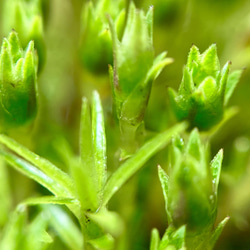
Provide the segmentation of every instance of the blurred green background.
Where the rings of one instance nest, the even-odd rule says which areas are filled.
[[[170,86],[177,89],[181,81],[183,65],[186,61],[188,52],[192,44],[198,46],[202,52],[215,42],[222,67],[227,61],[232,61],[232,69],[245,69],[241,79],[228,105],[239,107],[239,112],[222,127],[213,137],[211,141],[211,158],[220,148],[224,148],[224,159],[220,186],[218,216],[218,222],[228,215],[232,218],[225,228],[215,248],[219,250],[244,249],[250,249],[250,164],[249,160],[250,144],[250,36],[250,0],[136,0],[136,6],[146,11],[152,4],[154,8],[154,46],[156,55],[164,51],[168,51],[168,56],[174,58],[174,63],[167,67],[153,85],[145,120],[145,126],[149,135],[165,129],[172,125],[175,121],[169,107],[167,88]],[[78,54],[81,24],[80,20],[81,10],[84,1],[78,0],[51,0],[40,2],[44,4],[43,21],[44,34],[47,57],[43,68],[38,77],[39,101],[39,107],[38,116],[32,131],[29,136],[15,135],[18,140],[38,153],[65,169],[65,165],[58,152],[60,145],[56,142],[62,138],[66,138],[73,150],[78,153],[78,135],[81,100],[82,96],[89,97],[93,89],[97,89],[101,95],[105,113],[108,148],[108,164],[110,172],[117,167],[118,163],[116,156],[119,140],[119,134],[112,112],[112,104],[111,91],[107,66],[106,74],[93,74],[81,65]],[[147,249],[150,237],[150,232],[153,227],[159,228],[162,235],[167,226],[167,219],[165,213],[162,193],[157,175],[157,164],[161,164],[162,168],[167,168],[167,150],[165,149],[149,161],[143,170],[126,185],[112,200],[110,208],[118,211],[126,221],[127,229],[128,249]],[[23,199],[37,193],[44,193],[44,190],[11,169],[9,173],[13,208]],[[0,6],[1,28],[5,25],[4,17],[7,10],[4,5],[7,0],[0,0]],[[0,28],[0,39],[8,35]],[[23,188],[19,188],[20,182]]]

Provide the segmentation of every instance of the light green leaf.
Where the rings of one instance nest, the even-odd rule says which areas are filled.
[[[95,91],[93,94],[92,107],[92,130],[94,158],[97,175],[98,181],[98,190],[102,197],[103,188],[106,182],[107,178],[106,154],[106,139],[104,123],[104,117],[100,98],[99,94]]]
[[[171,219],[169,215],[170,215],[168,209],[168,186],[169,178],[165,171],[159,166],[158,167],[158,174],[160,181],[163,192],[165,203],[165,208],[169,219]]]
[[[217,51],[216,44],[212,44],[201,56],[201,62],[207,71],[210,72],[211,70],[211,75],[215,77],[216,77],[217,72],[220,70],[220,63],[217,55]]]
[[[23,56],[22,53],[23,52],[21,46],[17,33],[18,32],[11,32],[9,37],[10,49],[11,53],[13,57],[13,61],[14,63],[18,61],[17,60]]]
[[[32,85],[34,85],[35,77],[35,71],[34,54],[34,41],[31,41],[28,45],[24,60],[23,68],[23,72],[24,82],[25,86],[24,87],[28,89],[31,88]]]
[[[187,66],[188,68],[192,68],[193,61],[194,62],[198,62],[200,55],[200,53],[198,47],[197,47],[194,45],[193,45],[190,50],[189,54],[188,55]]]
[[[20,206],[26,206],[46,204],[57,204],[61,205],[70,204],[75,204],[79,205],[78,202],[79,204],[78,200],[69,198],[62,197],[48,196],[43,196],[41,197],[37,197],[29,198],[20,203],[19,207]]]
[[[151,157],[158,151],[164,147],[170,141],[172,136],[177,133],[181,132],[187,128],[187,123],[181,123],[174,126],[166,131],[159,134],[147,142],[136,152],[134,156],[129,159],[119,167],[119,169],[111,176],[106,185],[104,189],[104,195],[103,202],[102,206],[105,206],[114,194],[121,188],[123,184],[139,170],[145,164],[147,160]]]
[[[186,150],[187,154],[191,155],[192,157],[198,161],[202,160],[201,159],[202,149],[202,147],[199,134],[198,129],[194,128],[196,129],[193,129],[190,135],[187,145]]]
[[[69,249],[76,250],[82,250],[83,248],[83,236],[81,232],[77,226],[73,223],[73,221],[65,211],[59,207],[54,205],[45,205],[47,206],[43,206],[43,210],[48,214],[49,218],[49,222],[51,225],[56,231],[61,239]]]
[[[190,72],[187,67],[184,67],[183,74],[183,76],[181,84],[179,90],[179,94],[182,95],[187,95],[192,94],[192,93],[194,90],[194,85],[192,77]]]
[[[229,217],[227,217],[222,221],[221,221],[215,230],[212,236],[210,242],[210,246],[212,250],[216,242],[220,236],[222,232],[222,231],[227,223],[229,219]]]
[[[223,157],[223,150],[221,149],[213,159],[211,163],[212,182],[213,184],[213,191],[214,191],[216,195],[217,193],[219,181],[221,170],[222,163]]]
[[[48,225],[48,220],[43,212],[39,213],[41,214],[38,214],[28,227],[26,233],[25,231],[25,236],[24,245],[23,249],[28,250],[32,250],[37,249],[35,250],[40,250],[44,249],[47,245],[53,242],[53,240],[51,236],[46,232],[46,229]]]
[[[72,174],[75,181],[76,189],[77,189],[78,197],[81,203],[81,208],[86,211],[89,210],[93,212],[98,208],[98,200],[95,183],[93,182],[93,178],[89,174],[87,166],[85,162],[80,163],[82,162],[77,161],[77,159],[73,160],[73,158],[70,165]]]
[[[103,236],[95,239],[89,240],[88,243],[90,243],[95,249],[108,250],[113,250],[114,248],[114,239],[111,235],[107,234]]]
[[[184,250],[185,248],[185,243],[186,225],[182,226],[176,230],[173,227],[169,226],[164,235],[160,244],[159,250],[172,249],[180,250]]]
[[[3,41],[1,50],[0,59],[0,77],[2,78],[3,82],[3,83],[10,82],[11,82],[12,78],[12,71],[13,66],[10,53],[8,50],[9,50],[9,45],[7,40],[6,37]]]
[[[45,187],[54,194],[58,196],[69,196],[68,190],[65,190],[65,188],[54,180],[38,169],[34,166],[22,159],[13,154],[8,152],[0,151],[0,155],[3,156],[7,163],[14,167],[14,168],[28,177],[34,180],[38,183]]]
[[[151,233],[151,239],[150,246],[150,250],[158,250],[159,246],[160,239],[159,232],[156,228],[154,228]]]
[[[22,249],[22,242],[24,234],[25,226],[26,218],[27,220],[26,212],[21,210],[16,210],[10,215],[8,223],[6,224],[2,235],[1,234],[0,249],[9,250],[18,249]]]
[[[70,165],[72,174],[75,181],[76,186],[79,198],[81,202],[82,208],[86,210],[91,209],[89,210],[95,211],[98,206],[98,176],[94,158],[93,137],[92,132],[93,128],[91,126],[91,121],[90,108],[87,99],[83,98],[82,103],[81,119],[80,130],[80,146],[81,164],[77,160],[71,161]]]
[[[117,237],[123,232],[124,228],[124,223],[120,216],[117,213],[105,210],[102,210],[102,211],[95,213],[89,213],[86,215],[95,222],[103,229],[105,233],[110,233],[112,236]]]
[[[54,165],[49,161],[37,155],[17,142],[5,135],[1,134],[0,137],[0,143],[1,143],[31,163],[35,166],[36,166],[42,171],[50,178],[56,183],[56,186],[60,186],[61,191],[63,187],[65,194],[61,196],[64,196],[67,192],[67,196],[72,197],[74,196],[74,188],[72,180],[69,176],[69,175],[62,171]],[[18,160],[15,156],[16,161],[18,162]],[[53,188],[54,187],[50,187],[50,189]]]
[[[81,160],[86,166],[86,170],[92,178],[95,178],[96,173],[95,172],[95,166],[93,156],[93,149],[92,140],[91,125],[90,112],[90,108],[88,102],[86,98],[83,98],[82,101],[81,119],[80,126],[80,152]]]
[[[149,70],[147,74],[146,79],[144,83],[145,86],[149,81],[152,81],[156,79],[166,65],[173,63],[173,58],[165,58],[167,54],[166,52],[163,52],[155,58],[152,66]]]
[[[230,62],[227,62],[224,66],[221,71],[221,75],[219,85],[219,90],[218,90],[221,96],[223,96],[225,98],[225,92],[227,84],[229,71],[231,64]],[[225,103],[225,99],[224,100],[224,105]]]
[[[213,103],[217,97],[217,91],[218,91],[215,79],[213,77],[209,76],[205,78],[199,86],[198,89],[202,91],[205,98],[208,102]]]
[[[124,29],[124,26],[126,18],[126,14],[125,10],[122,10],[117,17],[115,21],[115,27],[117,34],[118,39],[121,40]]]

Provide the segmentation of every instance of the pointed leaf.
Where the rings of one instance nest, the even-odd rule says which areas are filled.
[[[241,70],[237,70],[235,71],[230,74],[229,75],[228,80],[227,78],[226,90],[225,94],[224,105],[228,105],[227,104],[237,84],[238,83],[243,71]]]
[[[70,165],[71,169],[72,175],[74,179],[77,191],[78,197],[81,203],[81,209],[87,211],[89,210],[93,212],[98,208],[99,204],[96,188],[96,186],[93,180],[89,174],[87,166],[85,162],[80,163],[77,159],[73,160],[73,158]]]
[[[190,95],[194,90],[194,85],[192,77],[190,72],[187,67],[184,67],[183,74],[183,76],[181,84],[178,92],[179,92],[180,95]]]
[[[69,175],[62,171],[54,165],[49,161],[39,156],[32,152],[28,149],[23,146],[5,135],[1,134],[0,137],[0,142],[17,154],[24,158],[26,160],[30,162],[37,167],[46,174],[49,178],[53,179],[53,181],[57,183],[56,186],[60,186],[62,188],[67,192],[69,196],[73,197],[74,195],[74,188],[72,180],[69,176]],[[17,163],[18,161],[16,157]]]
[[[122,10],[118,16],[117,17],[115,21],[115,31],[116,29],[118,39],[121,40],[124,29],[124,26],[126,18],[126,14],[125,10]]]
[[[186,230],[186,226],[182,226],[174,232],[172,236],[172,244],[176,246],[177,249],[183,249],[185,246],[185,238]]]
[[[180,250],[184,250],[185,248],[185,241],[186,229],[186,225],[182,226],[176,230],[171,226],[169,226],[164,235],[160,244],[159,250],[172,249]]]
[[[3,86],[12,82],[13,80],[13,74],[12,76],[13,69],[12,69],[13,67],[10,53],[7,47],[5,47],[4,42],[3,40],[3,44],[1,49],[0,60],[0,66],[1,74],[0,79],[2,76],[2,82]],[[6,41],[7,46],[8,45],[8,41]]]
[[[193,129],[190,135],[186,148],[186,152],[193,157],[198,161],[202,160],[201,159],[201,151],[202,147],[199,134],[198,129],[194,128],[196,129]]]
[[[119,167],[119,169],[111,176],[106,185],[104,191],[104,195],[103,202],[102,206],[105,206],[114,194],[121,188],[123,184],[139,170],[146,162],[150,158],[158,151],[169,143],[173,134],[179,133],[185,130],[188,124],[184,123],[181,123],[174,126],[166,131],[159,134],[147,142],[136,152],[134,156],[129,159]]]
[[[222,232],[222,231],[227,223],[229,219],[229,217],[227,217],[222,221],[221,221],[215,230],[212,236],[210,242],[210,246],[212,250],[216,242],[220,236]]]
[[[98,181],[98,190],[100,194],[103,192],[103,188],[106,182],[107,176],[106,155],[106,139],[104,123],[104,117],[100,98],[99,94],[96,92],[93,93],[92,110],[92,132],[93,140],[94,158],[97,175]]]
[[[221,149],[213,159],[211,163],[211,169],[212,177],[213,189],[215,193],[216,195],[217,193],[218,187],[220,175],[222,162],[223,158],[223,150]]]
[[[173,62],[173,58],[166,58],[164,57],[168,54],[165,52],[162,53],[156,57],[151,68],[150,69],[147,74],[146,80],[145,80],[144,84],[147,84],[147,82],[152,81],[154,81],[158,76],[166,65],[171,64]]]
[[[48,196],[43,196],[39,197],[29,198],[25,200],[21,203],[20,202],[20,206],[31,206],[45,204],[55,204],[62,205],[77,204],[78,202],[78,200],[69,198],[62,197]]]
[[[82,101],[81,119],[80,128],[80,151],[81,161],[86,172],[89,176],[94,185],[93,189],[97,191],[97,185],[98,183],[96,170],[95,165],[93,149],[92,134],[91,120],[90,109],[88,102],[86,98],[83,98]]]
[[[158,167],[158,174],[161,184],[161,185],[163,192],[165,203],[165,208],[168,215],[169,217],[168,204],[168,188],[169,178],[165,171],[159,166]]]
[[[17,170],[28,177],[34,180],[38,183],[45,187],[50,191],[56,195],[59,196],[69,196],[68,190],[67,190],[53,179],[51,178],[41,171],[34,166],[22,159],[17,157],[17,156],[8,152],[0,151],[0,155],[4,157],[5,161],[15,168]]]
[[[225,99],[225,91],[227,84],[228,77],[229,71],[231,64],[230,62],[227,62],[221,71],[221,76],[219,84],[219,91],[220,95],[224,97]]]
[[[16,32],[14,31],[13,30],[10,34],[9,39],[10,47],[10,51],[13,58],[13,63],[17,63],[15,62],[24,55],[22,55],[22,50],[20,42]]]
[[[220,63],[217,55],[217,51],[216,44],[212,44],[202,55],[201,58],[201,62],[203,65],[204,68],[205,66],[206,71],[210,72],[213,77],[216,77],[217,73],[220,69]]]
[[[190,50],[188,57],[187,63],[187,67],[191,69],[192,67],[193,62],[198,62],[200,55],[199,49],[194,45],[193,45]]]
[[[15,76],[17,81],[22,81],[23,79],[23,70],[24,58],[20,58],[17,62],[15,66]]]
[[[23,87],[28,88],[29,88],[34,85],[35,77],[35,71],[36,73],[34,58],[35,54],[34,53],[34,43],[32,40],[28,45],[27,50],[25,56],[23,67],[23,74],[25,86]]]

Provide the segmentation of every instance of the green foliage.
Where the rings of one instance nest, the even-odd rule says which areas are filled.
[[[169,93],[171,104],[178,120],[189,120],[191,128],[197,127],[201,130],[207,130],[222,120],[224,112],[225,106],[230,98],[241,75],[241,71],[236,71],[229,74],[230,62],[226,63],[224,67],[220,71],[220,65],[215,44],[212,44],[206,51],[201,54],[196,46],[193,45],[189,53],[187,63],[184,68],[182,81],[177,94],[173,89],[169,89]]]
[[[30,178],[42,185],[55,195],[55,197],[46,197],[28,200],[25,204],[38,204],[51,203],[65,205],[69,208],[78,219],[83,231],[83,235],[86,239],[86,244],[100,247],[103,245],[109,244],[107,249],[111,249],[110,244],[113,245],[113,238],[111,235],[117,236],[122,228],[122,222],[118,215],[113,212],[106,211],[106,206],[111,197],[117,192],[128,179],[138,171],[149,158],[170,141],[172,134],[182,131],[186,128],[186,124],[179,124],[163,133],[153,138],[148,142],[128,161],[124,163],[120,167],[110,178],[107,183],[106,170],[106,144],[103,115],[100,99],[98,94],[94,91],[93,95],[92,112],[92,122],[90,122],[90,114],[87,100],[83,99],[81,118],[81,127],[80,140],[81,156],[80,160],[73,157],[70,162],[70,168],[72,176],[64,172],[47,160],[35,154],[12,139],[4,135],[0,135],[0,142],[9,148],[19,156],[7,151],[1,151],[0,153],[10,165]]]
[[[163,169],[159,167],[158,170],[165,201],[165,205],[169,224],[174,230],[186,224],[186,237],[185,241],[188,249],[211,249],[214,244],[210,239],[215,237],[216,233],[213,233],[213,229],[216,217],[217,209],[218,187],[220,175],[223,156],[222,150],[214,157],[210,164],[207,163],[207,155],[208,157],[207,147],[201,143],[200,137],[197,129],[194,129],[191,133],[188,141],[185,146],[181,139],[177,137],[173,141],[171,151],[171,167],[169,176],[165,173]],[[217,231],[221,231],[223,226],[219,225]],[[177,249],[181,247],[174,244]],[[165,241],[169,244],[170,240],[169,239]]]
[[[109,15],[116,20],[116,25],[121,34],[123,25],[125,18],[125,13],[123,9],[125,6],[125,0],[118,0],[114,2],[107,0],[102,0],[94,4],[92,0],[85,3],[82,9],[81,28],[81,37],[79,53],[82,64],[90,71],[94,73],[103,73],[107,72],[107,66],[113,62],[112,51],[112,43],[111,36],[108,24],[107,15]]]
[[[41,212],[33,219],[31,223],[28,224],[27,211],[25,208],[20,206],[12,213],[9,221],[2,236],[0,245],[1,249],[11,250],[14,249],[25,249],[30,250],[34,248],[40,250],[47,249],[47,246],[53,241],[51,237],[47,234],[46,229],[49,220],[45,217],[43,212]]]
[[[15,0],[11,1],[5,1],[3,14],[4,22],[3,29],[6,36],[12,29],[16,30],[19,35],[22,47],[26,47],[31,40],[33,40],[35,44],[35,48],[36,48],[39,60],[39,72],[44,65],[46,56],[45,42],[44,39],[43,27],[42,12],[42,6],[45,6],[45,0],[43,3],[39,0],[32,1],[20,0]]]
[[[132,1],[129,6],[127,21],[122,38],[119,40],[119,30],[117,30],[112,20],[110,18],[110,27],[112,35],[114,60],[114,64],[112,68],[110,65],[110,76],[112,85],[112,89],[116,112],[119,121],[121,133],[125,141],[125,150],[134,152],[133,145],[131,145],[136,135],[136,131],[142,122],[144,117],[151,90],[152,83],[166,65],[172,62],[172,59],[166,57],[166,53],[164,52],[154,59],[153,38],[153,8],[151,7],[146,14],[141,10],[137,10]]]
[[[59,0],[2,0],[0,4],[0,38],[2,42],[0,56],[0,249],[17,250],[83,249],[88,250],[124,250],[128,249],[175,250],[248,249],[248,227],[250,215],[249,126],[249,70],[240,70],[249,64],[249,1],[224,1],[142,0],[138,1],[82,0],[63,1]],[[190,50],[178,91],[174,90],[180,81],[182,67],[190,44],[198,44],[200,49],[209,48],[202,53],[193,45]],[[220,64],[229,58],[234,62],[228,62],[221,68]],[[210,162],[210,155],[216,152],[223,147]],[[173,59],[167,57],[166,48]],[[229,220],[230,225],[223,230]]]
[[[28,45],[25,51],[23,51],[16,32],[12,31],[8,38],[4,38],[1,49],[0,60],[0,74],[1,96],[1,130],[7,130],[13,127],[18,127],[24,125],[28,122],[33,119],[36,113],[37,106],[36,103],[37,95],[36,84],[37,78],[36,74],[37,70],[37,59],[34,50],[34,42],[31,41]]]

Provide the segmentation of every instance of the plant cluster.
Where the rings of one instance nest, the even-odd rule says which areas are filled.
[[[201,250],[214,248],[225,226],[229,220],[228,213],[220,212],[219,223],[216,214],[221,210],[219,183],[221,174],[224,187],[223,197],[237,197],[237,192],[248,179],[242,180],[247,164],[250,147],[248,139],[244,137],[238,139],[227,171],[223,171],[223,148],[212,159],[211,154],[218,150],[220,129],[227,126],[227,121],[237,113],[237,108],[227,106],[243,72],[240,68],[232,71],[230,61],[221,68],[216,44],[206,44],[207,49],[203,53],[193,44],[187,57],[178,91],[175,86],[156,92],[154,86],[165,86],[164,68],[171,68],[174,61],[165,51],[156,56],[158,40],[162,40],[162,24],[165,28],[178,23],[182,11],[191,11],[182,1],[159,1],[146,12],[132,1],[91,0],[87,1],[74,0],[61,6],[59,0],[17,0],[9,1],[5,0],[0,4],[2,17],[0,31],[3,36],[0,56],[0,249],[38,249],[100,249]],[[243,225],[247,220],[239,205],[231,202],[230,206]],[[244,204],[247,196],[242,195],[237,204]],[[71,16],[70,22],[63,17],[66,12]],[[195,0],[193,10],[199,5]],[[152,21],[155,13],[156,24]],[[162,192],[158,190],[157,185],[161,186]]]

